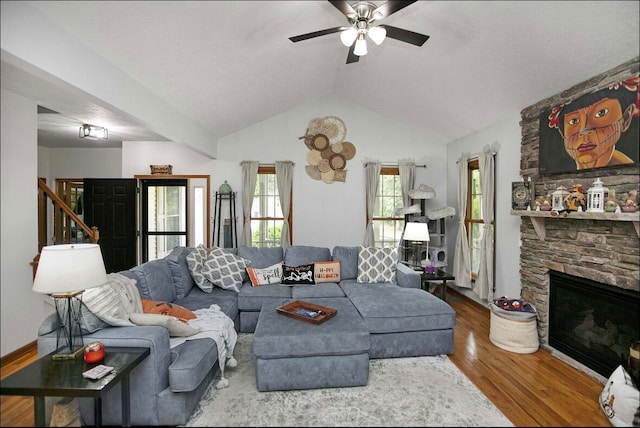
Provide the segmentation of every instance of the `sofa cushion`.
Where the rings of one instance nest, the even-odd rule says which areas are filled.
[[[178,299],[173,302],[192,311],[195,311],[202,308],[208,308],[214,304],[220,307],[220,308],[229,318],[234,319],[238,316],[238,293],[232,290],[226,290],[216,287],[215,286],[211,293],[206,293],[197,287],[193,287],[190,293],[182,299]]]
[[[243,285],[238,294],[238,307],[240,311],[259,311],[265,301],[276,300],[283,303],[290,299],[292,295],[291,288],[295,287],[284,287],[279,284],[270,284],[254,288],[248,280]]]
[[[269,267],[284,260],[283,251],[282,247],[254,247],[242,246],[237,249],[237,255],[243,258],[251,261],[251,267],[260,269]]]
[[[193,278],[194,282],[199,288],[205,292],[211,292],[214,286],[212,282],[203,273],[204,264],[210,252],[202,245],[198,245],[193,251],[186,256],[187,261],[190,274]]]
[[[394,282],[396,266],[398,263],[398,253],[397,248],[360,247],[358,262],[358,272],[357,281],[361,283]]]
[[[332,261],[325,261],[312,263],[314,264],[314,277],[316,284],[321,283],[335,283],[340,282],[341,278],[341,264],[340,260],[336,260]]]
[[[175,247],[169,255],[165,257],[165,258],[169,265],[173,279],[175,290],[176,288],[176,297],[179,298],[186,296],[194,285],[193,276],[192,278],[186,258],[194,249],[193,247]]]
[[[385,283],[378,284],[350,284],[345,290],[351,301],[358,310],[371,333],[391,333],[430,330],[442,330],[454,328],[456,316],[454,311],[447,303],[435,296],[423,290],[404,288]]]
[[[201,339],[189,340],[171,349],[172,364],[169,367],[169,385],[172,392],[186,392],[195,390],[205,377],[217,361],[217,348],[215,343],[212,339],[205,338]]]
[[[246,270],[252,285],[254,286],[258,286],[276,283],[278,283],[281,281],[282,273],[282,261],[268,267],[259,269],[260,268],[247,267]]]
[[[332,253],[332,260],[341,260],[341,280],[356,279],[358,274],[358,258],[360,247],[356,246],[351,247],[343,246],[335,246]]]
[[[210,249],[208,256],[202,269],[203,275],[214,285],[221,288],[239,291],[246,277],[246,273],[245,269],[250,265],[250,261],[239,256],[226,252],[219,248],[215,247]]]
[[[134,274],[137,282],[137,286],[140,293],[140,297],[145,299],[172,302],[176,297],[176,291],[173,283],[173,279],[168,262],[164,259],[157,259],[141,264],[129,270]]]
[[[291,295],[292,299],[301,300],[305,300],[311,298],[322,298],[345,297],[345,294],[340,286],[335,283],[324,283],[320,286],[301,286],[291,287]]]
[[[282,265],[282,276],[280,282],[281,285],[315,285],[314,272],[314,264],[309,264],[305,265],[292,266]]]
[[[284,264],[288,266],[298,266],[323,261],[331,261],[330,249],[323,247],[295,245],[288,247],[285,251],[284,260]]]

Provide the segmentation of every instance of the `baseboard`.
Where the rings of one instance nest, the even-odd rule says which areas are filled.
[[[7,365],[12,363],[25,356],[37,354],[37,341],[33,341],[0,358],[0,368],[3,368]]]
[[[447,293],[451,294],[451,293],[455,294],[461,298],[462,298],[473,304],[479,308],[481,308],[489,312],[489,308],[483,304],[472,298],[460,292],[460,291],[453,287],[448,287],[447,292]]]

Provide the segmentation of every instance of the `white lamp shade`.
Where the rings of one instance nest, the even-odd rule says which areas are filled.
[[[371,27],[368,31],[368,35],[369,37],[376,45],[380,45],[384,40],[386,36],[386,29],[382,27],[377,26],[375,27]]]
[[[368,53],[367,49],[366,40],[362,34],[355,43],[354,54],[358,56],[363,56],[367,54]]]
[[[427,223],[417,222],[407,222],[405,228],[403,236],[403,240],[419,242],[426,242],[430,241],[429,231]]]
[[[65,244],[42,247],[32,291],[45,294],[54,294],[71,293],[102,285],[107,282],[107,276],[99,244]]]
[[[352,27],[340,33],[340,37],[342,42],[345,46],[350,47],[355,41],[358,35],[358,30]]]

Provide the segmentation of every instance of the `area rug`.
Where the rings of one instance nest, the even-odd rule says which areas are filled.
[[[337,426],[488,426],[514,426],[469,379],[445,356],[384,359],[370,360],[369,382],[366,386],[358,387],[287,391],[260,392],[256,389],[255,374],[255,364],[251,356],[251,345],[254,334],[239,334],[234,354],[239,366],[224,370],[231,386],[219,390],[211,387],[186,425],[207,427],[260,426],[322,427]]]

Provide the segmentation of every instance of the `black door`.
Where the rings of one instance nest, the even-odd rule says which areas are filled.
[[[90,227],[97,226],[99,233],[99,241],[107,273],[117,272],[129,269],[136,265],[136,179],[84,179],[84,222]]]

